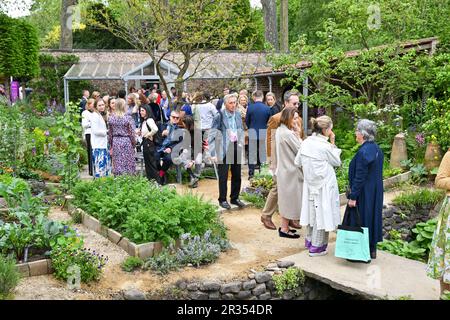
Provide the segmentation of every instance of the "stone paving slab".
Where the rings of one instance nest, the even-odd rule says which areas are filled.
[[[348,293],[361,295],[367,299],[398,299],[401,297],[409,297],[415,300],[438,300],[440,292],[439,281],[427,277],[425,269],[427,264],[408,259],[378,250],[376,259],[369,264],[359,263],[352,263],[334,256],[335,244],[329,244],[328,255],[317,257],[309,257],[307,249],[302,252],[279,260],[286,261],[294,261],[295,265],[304,271],[306,275],[323,282],[334,288]]]

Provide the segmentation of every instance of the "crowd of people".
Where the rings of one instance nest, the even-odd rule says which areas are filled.
[[[205,162],[217,165],[220,207],[231,209],[227,200],[229,171],[231,171],[231,183],[230,202],[240,207],[245,205],[240,199],[243,164],[248,163],[249,180],[253,177],[257,168],[263,163],[268,163],[274,182],[262,211],[261,221],[267,229],[277,230],[271,218],[276,211],[280,213],[281,225],[278,229],[279,237],[299,239],[298,229],[305,227],[305,245],[311,257],[327,255],[329,233],[336,230],[341,221],[339,191],[334,168],[341,165],[341,150],[336,146],[332,119],[326,115],[310,119],[311,134],[306,137],[301,116],[300,95],[295,89],[284,93],[282,106],[277,100],[274,94],[270,92],[265,95],[257,89],[250,97],[246,89],[239,92],[225,88],[223,98],[213,100],[207,92],[197,92],[192,96],[183,92],[179,99],[175,90],[171,90],[170,95],[154,90],[133,90],[126,98],[123,90],[116,96],[102,96],[97,92],[84,91],[81,103],[82,122],[89,160],[89,173],[95,177],[136,173],[135,156],[136,150],[142,150],[147,178],[161,184],[167,183],[167,171],[172,164],[181,165],[188,171],[191,178],[190,187],[197,187],[202,167]],[[364,119],[358,121],[355,132],[355,138],[360,147],[350,163],[347,195],[349,208],[356,208],[359,218],[354,213],[346,223],[351,226],[360,225],[369,229],[370,259],[376,259],[377,243],[382,241],[383,182],[382,178],[384,154],[376,142],[376,124],[372,121]],[[448,242],[444,238],[448,236],[450,227],[448,197],[441,209],[440,222],[433,238],[433,247],[428,265],[428,275],[441,280],[442,288],[448,288]],[[449,190],[449,151],[445,156],[436,179],[437,187]]]

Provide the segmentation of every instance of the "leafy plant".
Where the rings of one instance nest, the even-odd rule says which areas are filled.
[[[274,280],[276,290],[278,295],[282,295],[286,290],[293,290],[300,286],[304,284],[305,280],[305,276],[302,270],[296,267],[290,267],[282,274],[273,276],[273,282]]]
[[[164,249],[157,255],[150,258],[146,261],[144,265],[144,269],[149,269],[159,274],[166,274],[172,271],[176,270],[181,266],[174,252],[173,246],[168,247]]]
[[[393,240],[385,240],[377,245],[378,249],[390,252],[390,253],[401,256],[411,259],[426,262],[430,249],[433,235],[436,225],[436,219],[432,219],[424,223],[418,223],[412,232],[416,234],[416,239],[408,243],[408,242],[401,240],[399,236],[395,234],[391,233],[391,236],[393,236]]]
[[[441,201],[442,201],[445,195],[445,192],[441,190],[430,189],[426,188],[422,188],[418,189],[404,192],[397,196],[392,200],[392,203],[399,206],[405,206],[410,208],[428,206],[434,206]]]
[[[75,197],[74,204],[100,220],[101,223],[120,232],[132,241],[138,244],[147,242],[162,241],[166,244],[178,239],[184,233],[189,233],[193,235],[202,235],[209,229],[216,235],[225,236],[224,228],[219,216],[216,211],[216,207],[198,197],[191,194],[178,195],[175,190],[168,188],[162,188],[142,177],[125,177],[98,179],[92,182],[80,182],[73,190]]]
[[[52,249],[51,253],[52,265],[55,271],[54,273],[56,278],[63,280],[67,280],[70,276],[74,276],[74,268],[79,269],[80,281],[86,283],[99,279],[103,268],[107,262],[108,258],[95,252],[85,248],[82,248],[83,243],[81,239],[72,235],[60,236],[54,241],[52,241]]]
[[[212,237],[211,231],[208,230],[202,237],[198,236],[192,236],[189,234],[184,234],[181,239],[182,243],[181,247],[176,254],[178,262],[183,265],[192,264],[198,267],[202,264],[206,264],[214,262],[219,257],[221,250],[221,245],[216,242]]]
[[[15,264],[15,259],[7,258],[0,254],[0,300],[2,300],[10,298],[15,288],[19,282],[20,278],[20,274]]]
[[[131,272],[142,267],[144,265],[144,261],[141,259],[137,257],[130,256],[126,258],[121,265],[122,270],[123,270],[127,272]]]

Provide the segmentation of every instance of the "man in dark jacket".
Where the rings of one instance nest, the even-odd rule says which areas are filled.
[[[90,94],[88,90],[83,90],[83,95],[79,104],[79,108],[80,114],[85,110],[87,101],[89,98]]]
[[[244,142],[244,133],[241,115],[236,109],[237,101],[237,94],[229,94],[224,97],[224,109],[215,114],[212,127],[208,134],[208,143],[211,156],[211,161],[218,163],[219,189],[219,205],[226,209],[232,208],[227,201],[227,183],[229,170],[231,170],[231,192],[230,199],[232,204],[243,207],[244,203],[239,200],[241,184],[241,167]]]
[[[260,166],[261,164],[265,162],[265,154],[267,123],[272,114],[270,108],[262,102],[264,98],[263,92],[259,90],[254,92],[252,96],[255,103],[250,105],[247,110],[245,121],[248,128],[249,144],[249,180],[253,177],[256,165]]]

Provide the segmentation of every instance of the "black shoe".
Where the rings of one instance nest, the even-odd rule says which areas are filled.
[[[235,199],[237,200],[231,200],[231,204],[237,205],[240,209],[241,208],[245,207],[245,204],[239,199]]]
[[[231,208],[230,204],[226,201],[222,201],[220,202],[219,203],[220,207],[224,208],[228,210],[232,209]]]
[[[371,259],[376,259],[377,253],[376,255],[376,251],[371,251],[370,253]]]
[[[291,232],[286,233],[280,230],[282,229],[280,228],[277,230],[279,231],[279,235],[280,237],[291,238],[295,239],[300,238],[300,235],[299,234],[295,234],[290,231]]]

